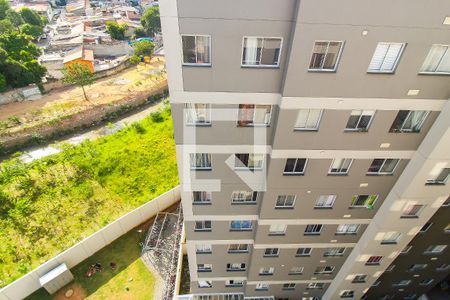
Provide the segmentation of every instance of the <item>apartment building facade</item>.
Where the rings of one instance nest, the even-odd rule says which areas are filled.
[[[450,169],[450,20],[450,2],[443,0],[423,1],[289,0],[279,1],[257,0],[229,1],[193,0],[164,0],[160,5],[183,204],[192,293],[199,295],[223,294],[235,299],[318,299],[361,298],[446,200],[450,193],[447,180]],[[365,279],[364,283],[354,281],[355,277]]]

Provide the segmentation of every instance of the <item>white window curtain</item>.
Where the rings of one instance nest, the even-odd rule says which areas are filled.
[[[244,49],[245,47],[244,59],[243,63],[245,64],[254,65],[258,64],[257,62],[257,58],[258,38],[249,37],[244,39]]]
[[[369,71],[374,71],[389,72],[394,70],[394,68],[403,48],[404,44],[398,43],[378,43],[369,66]]]
[[[449,45],[433,45],[430,50],[421,68],[421,72],[446,72],[444,73],[450,72],[450,60]]]

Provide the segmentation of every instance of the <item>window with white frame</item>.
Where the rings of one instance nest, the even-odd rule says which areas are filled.
[[[185,104],[186,120],[186,124],[191,125],[211,125],[210,104],[196,103],[187,103]]]
[[[227,263],[226,270],[229,271],[245,271],[246,269],[246,264],[244,263]]]
[[[309,66],[309,71],[336,71],[338,62],[342,51],[343,45],[343,41],[315,41],[312,54],[311,59]]]
[[[197,264],[197,272],[212,272],[212,264]]]
[[[385,271],[388,272],[390,272],[394,270],[395,266],[395,264],[391,264],[393,265],[388,266]]]
[[[420,233],[424,233],[425,232],[430,228],[431,228],[431,227],[433,223],[429,222],[428,222],[424,224],[420,230]]]
[[[263,154],[243,153],[236,153],[235,156],[235,169],[244,169],[257,170],[262,169],[263,166],[264,156]]]
[[[364,274],[358,274],[354,276],[352,282],[355,283],[365,283],[367,281],[368,275]]]
[[[410,293],[406,295],[405,295],[403,299],[406,300],[412,300],[416,299],[417,295],[416,293]]]
[[[388,232],[384,233],[383,237],[381,241],[381,244],[397,244],[400,239],[402,234],[400,232],[396,232],[392,231],[394,232]]]
[[[329,170],[328,174],[333,175],[343,175],[348,174],[350,167],[353,161],[353,159],[345,158],[341,158],[339,159],[335,159],[333,160]]]
[[[401,280],[398,282],[391,285],[393,286],[400,287],[404,286],[408,286],[411,282],[411,280]]]
[[[233,279],[231,280],[226,280],[225,285],[227,287],[243,287],[244,283],[244,281],[243,280],[239,280]]]
[[[212,253],[212,248],[211,244],[196,244],[196,253],[199,254],[208,254]]]
[[[367,172],[367,174],[372,175],[388,175],[393,174],[394,171],[400,160],[398,159],[374,159],[371,164]]]
[[[372,285],[372,287],[375,287],[380,285],[381,283],[381,281],[375,281]]]
[[[211,288],[212,286],[212,281],[207,281],[199,280],[198,283],[198,287],[201,288]]]
[[[288,275],[301,275],[303,273],[304,269],[304,267],[292,267],[289,271]]]
[[[286,233],[287,225],[283,224],[271,224],[269,230],[269,235],[284,235]]]
[[[274,273],[274,267],[261,267],[259,270],[259,275],[273,275]]]
[[[305,229],[304,232],[305,235],[319,235],[323,227],[323,225],[321,224],[308,224]]]
[[[425,250],[424,254],[442,254],[447,247],[447,245],[431,245]]]
[[[205,191],[194,191],[193,193],[192,191],[193,203],[194,204],[211,204],[211,192]]]
[[[195,221],[195,231],[211,231],[211,221]]]
[[[379,265],[383,257],[381,256],[370,256],[366,262],[366,265]]]
[[[443,168],[442,170],[436,178],[432,179],[428,179],[426,182],[427,185],[442,185],[446,184],[450,174],[450,168]]]
[[[190,156],[190,165],[191,169],[198,170],[210,170],[211,168],[211,154],[207,153],[191,153]]]
[[[315,268],[314,274],[332,274],[335,268],[334,266],[320,266]]]
[[[307,289],[323,289],[325,285],[325,283],[317,282],[315,283],[309,283],[307,287]]]
[[[247,244],[230,244],[228,248],[228,253],[244,253],[249,251],[249,245]]]
[[[407,205],[405,209],[403,210],[401,218],[417,218],[424,207],[424,205],[414,204],[409,204],[411,205]]]
[[[352,199],[351,206],[351,207],[355,208],[356,207],[363,207],[372,208],[374,204],[378,198],[378,195],[354,195]]]
[[[315,206],[315,208],[332,208],[336,198],[336,195],[320,195],[316,201]]]
[[[397,115],[392,124],[389,132],[416,132],[414,133],[420,132],[424,122],[429,113],[428,111],[420,111],[404,110],[400,110]]]
[[[284,283],[282,287],[283,290],[295,290],[295,288],[296,284],[294,283]]]
[[[426,286],[431,284],[434,280],[435,279],[425,279],[421,281],[420,281],[419,285]]]
[[[255,290],[260,291],[267,291],[269,288],[269,284],[263,283],[257,283],[255,289]]]
[[[279,66],[282,43],[282,38],[278,37],[244,37],[243,40],[242,66],[251,67],[261,66],[268,67],[277,67]]]
[[[296,251],[296,256],[310,256],[312,252],[312,248],[298,248]]]
[[[360,224],[341,224],[337,226],[336,234],[344,235],[347,234],[351,235],[352,234],[357,234]]]
[[[443,272],[450,270],[450,264],[449,264],[443,263],[445,264],[442,264],[436,268],[436,271]]]
[[[446,233],[450,233],[450,223],[444,228],[444,232]]]
[[[373,110],[352,110],[350,116],[346,125],[345,131],[367,131],[372,121],[375,111]]]
[[[275,207],[276,209],[293,208],[295,203],[296,197],[295,195],[279,195],[277,198],[276,204]]]
[[[450,205],[450,195],[442,204],[443,207],[449,207]]]
[[[380,42],[377,46],[374,53],[371,61],[368,68],[368,72],[387,73],[393,73],[401,56],[403,50],[405,45],[404,43],[394,43]]]
[[[317,130],[319,127],[320,120],[323,112],[323,110],[319,109],[300,109],[298,115],[295,125],[294,129],[297,130]]]
[[[258,196],[258,192],[254,191],[233,191],[231,197],[231,203],[234,204],[255,204],[257,201]]]
[[[354,296],[354,291],[352,290],[342,290],[340,293],[340,297],[343,298],[353,298]]]
[[[264,257],[277,257],[279,254],[279,248],[266,248],[264,252]]]
[[[405,254],[409,253],[412,248],[412,245],[408,245],[404,247],[400,252],[400,254]]]
[[[415,271],[419,271],[423,270],[427,268],[428,264],[414,264],[410,266],[409,271],[413,272]]]
[[[235,231],[251,231],[252,229],[253,222],[250,220],[234,220],[230,222],[230,230]]]
[[[183,65],[211,66],[211,37],[207,35],[182,35],[183,62]]]
[[[433,44],[420,70],[420,73],[445,74],[450,74],[450,45],[445,45]]]
[[[332,256],[343,256],[344,253],[346,249],[345,247],[337,247],[333,248],[327,248],[324,252],[323,256],[327,257]]]
[[[269,126],[271,118],[272,106],[270,105],[240,104],[239,106],[238,119],[237,123],[238,127],[261,126]]]
[[[283,173],[283,175],[303,175],[304,173],[307,162],[307,159],[303,158],[288,158],[286,161],[285,167]]]

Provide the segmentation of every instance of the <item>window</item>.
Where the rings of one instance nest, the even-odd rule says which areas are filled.
[[[379,265],[382,259],[382,256],[370,256],[368,260],[366,261],[366,265]]]
[[[189,125],[211,125],[210,104],[203,104],[187,103],[185,104],[186,112],[186,123]]]
[[[197,264],[197,271],[200,272],[211,272],[212,270],[212,265],[210,264]]]
[[[393,73],[399,60],[405,45],[404,43],[390,43],[380,42],[377,46],[374,53],[371,61],[368,68],[368,72],[374,72]]]
[[[443,45],[433,44],[421,68],[420,73],[446,74],[450,73],[450,56],[449,45]]]
[[[273,275],[274,273],[274,267],[261,267],[259,270],[259,275]]]
[[[304,267],[292,267],[289,271],[288,275],[301,275],[303,273]]]
[[[397,165],[400,160],[398,159],[374,159],[371,164],[367,172],[367,174],[374,175],[386,175],[393,174],[394,171]]]
[[[211,231],[211,221],[195,221],[195,231]]]
[[[360,224],[339,224],[337,228],[336,234],[345,235],[357,234]]]
[[[374,115],[375,111],[373,110],[352,110],[346,126],[345,131],[367,131],[370,125]]]
[[[303,175],[304,173],[307,162],[307,159],[301,158],[287,158],[283,174],[286,175]]]
[[[364,274],[358,274],[356,275],[355,275],[352,281],[354,283],[364,283],[368,280],[367,279],[368,276]]]
[[[230,244],[228,249],[228,253],[243,253],[248,252],[248,244]]]
[[[193,194],[193,204],[211,204],[211,192],[201,191],[194,191]]]
[[[386,232],[383,237],[381,243],[382,244],[397,244],[401,236],[401,233],[399,232]]]
[[[332,274],[335,268],[334,266],[321,266],[316,268],[314,274]]]
[[[312,252],[312,248],[298,248],[296,252],[296,256],[310,256]]]
[[[233,231],[248,231],[252,230],[252,221],[250,220],[235,220],[230,222],[230,230]]]
[[[411,272],[424,270],[428,265],[426,264],[414,264],[410,266],[409,271],[411,271]]]
[[[444,229],[445,233],[450,233],[450,222]]]
[[[428,114],[428,111],[420,111],[400,110],[397,115],[389,131],[390,132],[420,132],[423,124]]]
[[[319,124],[323,111],[324,110],[318,109],[300,109],[298,115],[294,129],[297,130],[307,130],[305,131],[312,130],[316,130],[319,128]]]
[[[196,253],[199,254],[208,254],[212,253],[212,246],[209,244],[197,244],[196,247]]]
[[[428,247],[424,253],[425,254],[442,254],[445,249],[446,249],[447,245],[432,245]]]
[[[417,218],[419,215],[424,206],[422,205],[408,205],[404,210],[402,214],[401,218]]]
[[[183,61],[183,65],[211,66],[211,37],[206,35],[182,35]]]
[[[295,290],[295,288],[296,284],[294,283],[285,283],[284,285],[283,283],[282,289],[285,290]]]
[[[387,267],[385,271],[388,272],[390,272],[394,270],[395,266],[395,264],[390,265],[389,267]]]
[[[450,205],[450,196],[443,202],[442,206],[445,207],[449,207]]]
[[[242,66],[252,66],[279,67],[281,49],[282,43],[282,38],[255,37],[244,37],[243,40]]]
[[[287,227],[287,225],[281,224],[272,224],[274,225],[270,225],[269,231],[269,235],[284,235],[286,231]]]
[[[426,222],[420,230],[420,233],[424,233],[425,232],[431,227],[433,223],[429,222],[427,222],[427,224]]]
[[[440,265],[440,266],[436,268],[436,271],[442,272],[440,271],[446,271],[450,269],[450,264],[444,264]]]
[[[335,200],[336,199],[336,195],[322,195],[318,197],[315,204],[315,208],[332,208]]]
[[[342,51],[343,43],[342,41],[315,41],[315,42],[309,68],[310,71],[335,71]]]
[[[227,287],[243,287],[244,283],[244,281],[242,280],[226,280],[225,285]]]
[[[269,288],[269,284],[262,283],[258,283],[257,285],[256,283],[256,287],[255,290],[258,291],[267,291]]]
[[[345,247],[340,247],[336,248],[327,248],[324,253],[323,256],[327,257],[332,256],[342,256],[344,253],[346,249]]]
[[[435,279],[425,279],[421,281],[420,281],[419,285],[426,286],[431,284],[434,280]]]
[[[374,204],[378,197],[378,195],[356,195],[352,197],[351,207],[363,207],[372,208]]]
[[[228,272],[233,271],[245,271],[246,269],[246,264],[244,263],[228,263],[227,266],[227,270]]]
[[[270,123],[272,107],[271,105],[265,105],[243,104],[239,105],[238,121],[237,123],[238,127],[261,126],[268,126]]]
[[[412,248],[412,246],[410,245],[405,246],[401,251],[400,254],[405,254],[409,253],[409,252]]]
[[[402,280],[397,283],[392,284],[392,286],[396,286],[399,287],[408,286],[411,282],[411,280]]]
[[[428,179],[426,183],[428,185],[444,185],[446,182],[450,174],[450,168],[444,168],[438,176],[434,179]]]
[[[235,169],[248,169],[253,170],[262,169],[263,165],[264,155],[262,154],[255,154],[252,153],[248,154],[235,154]]]
[[[309,283],[307,287],[309,289],[323,289],[325,285],[325,283]]]
[[[279,248],[266,248],[264,253],[264,257],[277,257],[279,254]]]
[[[376,281],[371,285],[374,287],[379,286],[381,283],[381,281]]]
[[[306,235],[319,235],[322,229],[323,225],[321,224],[310,224],[306,226],[304,233]]]
[[[293,208],[295,203],[296,196],[294,195],[278,195],[276,203],[275,208],[279,209],[282,208]]]
[[[211,154],[205,153],[191,153],[190,156],[190,165],[191,169],[198,170],[202,170],[202,169],[206,170],[210,170],[211,168]]]
[[[328,174],[335,175],[343,175],[347,174],[349,170],[352,163],[353,159],[349,159],[344,158],[340,159],[335,159],[333,160],[329,170]]]
[[[416,299],[416,294],[414,293],[410,293],[406,295],[406,297],[405,295],[403,299],[408,300],[412,300]]]
[[[233,191],[232,194],[231,199],[231,203],[234,204],[254,204],[257,202],[258,192],[250,191]]]
[[[354,291],[352,290],[343,290],[342,292],[341,290],[340,297],[343,298],[353,298],[354,296]]]
[[[198,287],[201,288],[211,288],[212,286],[212,282],[210,281],[198,281]]]

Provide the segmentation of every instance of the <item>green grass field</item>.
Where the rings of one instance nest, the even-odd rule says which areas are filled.
[[[161,112],[155,113],[138,123],[133,124],[112,135],[92,141],[87,141],[78,146],[64,146],[64,152],[26,164],[15,158],[0,163],[0,264],[0,288],[30,271],[37,266],[131,210],[172,188],[178,184],[175,149],[170,108],[166,106]]]

